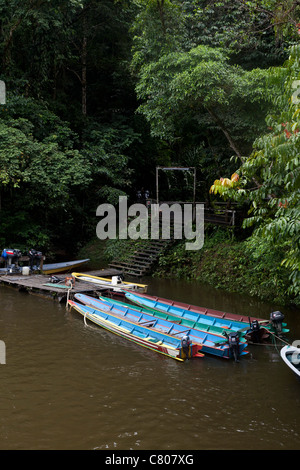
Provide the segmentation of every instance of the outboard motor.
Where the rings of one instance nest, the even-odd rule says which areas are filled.
[[[22,256],[22,254],[20,250],[18,249],[14,249],[14,254],[13,261],[15,265],[16,270],[19,270],[19,260]]]
[[[15,265],[14,270],[18,270],[18,265],[19,259],[22,255],[21,251],[17,249],[12,249],[8,248],[8,249],[5,248],[2,253],[1,256],[4,258],[5,262],[5,266],[8,270],[9,272],[13,272],[13,266],[11,265]]]
[[[182,349],[186,356],[186,358],[189,358],[190,356],[190,346],[191,342],[189,337],[190,336],[186,335],[182,337],[181,341]]]
[[[233,332],[231,333],[226,335],[228,339],[228,341],[229,347],[232,353],[236,363],[237,361],[238,363],[239,351],[239,336],[237,332]]]
[[[270,314],[270,320],[272,324],[272,325],[277,333],[280,334],[282,333],[282,323],[284,319],[284,315],[279,311],[275,311]]]
[[[253,320],[250,324],[250,328],[249,333],[251,334],[251,338],[253,342],[258,343],[260,342],[260,325],[258,321],[259,320]]]
[[[30,249],[28,252],[28,253],[30,260],[30,269],[33,270],[34,268],[38,270],[40,269],[40,267],[42,256],[42,252],[38,251],[34,249]]]

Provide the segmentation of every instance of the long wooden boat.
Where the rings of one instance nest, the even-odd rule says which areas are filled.
[[[53,274],[57,273],[70,271],[76,267],[77,267],[81,266],[89,261],[89,259],[81,259],[83,260],[78,260],[66,262],[48,264],[44,264],[41,269],[42,273],[45,274]]]
[[[125,302],[103,296],[99,296],[100,300],[120,307],[121,308],[127,308],[129,307],[142,313],[147,313],[160,318],[183,325],[183,326],[187,327],[187,326],[214,334],[222,335],[225,333],[235,332],[239,332],[240,339],[246,335],[246,330],[239,325],[237,326],[231,323],[225,324],[220,320],[216,318],[202,317],[198,315],[195,315],[195,318],[187,318],[183,315],[177,315],[166,312],[161,311],[150,307],[142,307],[137,305],[127,304]]]
[[[40,269],[36,267],[34,267],[34,271],[38,272],[40,271],[44,274],[48,275],[49,274],[54,274],[64,272],[69,272],[75,268],[79,267],[88,262],[90,260],[88,259],[84,259],[80,260],[77,260],[73,261],[56,263],[44,264]],[[23,269],[19,266],[11,265],[12,272],[15,273],[21,273]],[[7,274],[8,270],[7,268],[0,268],[0,274]]]
[[[216,310],[197,306],[145,294],[125,292],[125,297],[135,304],[156,309],[160,311],[166,312],[192,319],[196,319],[215,318],[220,319],[224,325],[227,325],[230,330],[235,326],[241,329],[249,327],[248,335],[257,339],[255,342],[259,342],[259,340],[265,340],[268,335],[267,330],[272,333],[278,333],[279,329],[281,334],[289,331],[282,322],[277,325],[275,321],[267,320],[251,316],[239,315]],[[280,314],[280,312],[274,312],[274,314]]]
[[[106,312],[98,309],[69,300],[68,303],[71,307],[75,308],[80,314],[84,316],[85,322],[88,319],[99,326],[134,343],[159,353],[180,361],[195,357],[199,358],[204,356],[200,351],[202,345],[196,344],[190,344],[188,351],[184,348],[180,337],[150,329],[144,324],[140,324],[130,321],[130,319],[121,317],[110,312]]]
[[[285,345],[280,351],[280,353],[281,357],[287,366],[299,377],[300,377],[300,349],[291,345]]]
[[[77,280],[91,283],[96,285],[100,287],[105,287],[109,289],[113,289],[115,291],[119,292],[125,289],[142,292],[144,293],[147,292],[147,285],[143,284],[134,283],[122,281],[119,276],[112,276],[112,279],[99,277],[82,273],[73,272],[72,275]]]
[[[103,312],[109,312],[119,316],[127,318],[139,325],[146,322],[151,331],[157,331],[177,337],[182,337],[188,335],[192,343],[201,344],[203,353],[208,353],[225,359],[234,358],[237,360],[237,358],[248,353],[246,350],[247,343],[243,338],[233,345],[227,338],[220,334],[214,334],[192,328],[191,326],[186,326],[160,318],[154,316],[148,313],[140,312],[129,306],[123,307],[82,294],[75,294],[75,298],[82,303]],[[231,340],[231,333],[229,334]]]

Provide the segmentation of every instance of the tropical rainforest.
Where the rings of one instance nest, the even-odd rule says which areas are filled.
[[[155,198],[155,170],[157,166],[193,167],[197,169],[196,200],[213,204],[217,201],[230,202],[243,209],[245,218],[234,234],[241,267],[246,270],[244,243],[257,266],[271,274],[275,288],[283,286],[286,297],[295,301],[300,295],[300,164],[300,0],[295,0],[0,0],[0,77],[2,88],[0,99],[0,246],[23,249],[35,247],[47,254],[64,250],[73,254],[95,237],[97,207],[102,203],[117,204],[119,196],[126,195],[134,202],[138,191],[144,188]],[[166,264],[197,270],[197,253],[184,253],[180,249],[163,258],[160,265],[162,274]],[[173,176],[166,186],[173,192],[170,197],[176,200],[186,197],[184,184]]]

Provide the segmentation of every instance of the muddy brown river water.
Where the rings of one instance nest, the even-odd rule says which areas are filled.
[[[73,310],[69,313],[64,305],[42,298],[21,293],[11,288],[1,287],[0,336],[6,347],[6,363],[0,365],[1,382],[0,445],[1,450],[66,450],[146,450],[150,449],[174,451],[178,449],[193,450],[300,450],[300,382],[286,366],[278,354],[282,344],[266,346],[255,345],[249,346],[249,354],[236,363],[210,356],[181,363],[130,343],[94,325],[85,326],[82,317]],[[149,284],[148,293],[230,312],[269,318],[271,311],[282,310],[291,331],[287,337],[289,344],[300,338],[300,311],[264,303],[249,297],[230,294],[203,285],[147,278],[143,280]]]

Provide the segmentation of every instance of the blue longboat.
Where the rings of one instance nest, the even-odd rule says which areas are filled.
[[[180,338],[184,336],[188,336],[192,342],[202,346],[201,352],[211,354],[223,358],[233,358],[237,360],[238,357],[249,353],[246,349],[248,343],[243,339],[232,344],[227,338],[222,335],[213,334],[190,327],[187,327],[180,324],[156,317],[148,313],[141,312],[128,305],[123,306],[91,297],[83,294],[75,294],[75,298],[85,305],[91,306],[103,312],[108,312],[125,317],[138,324],[147,322],[152,331],[158,331]]]
[[[239,332],[241,338],[245,335],[246,331],[242,331],[246,328],[244,323],[237,323],[230,321],[223,321],[217,318],[207,316],[198,314],[196,312],[184,311],[183,309],[166,307],[165,309],[152,307],[150,303],[146,305],[141,303],[134,302],[134,305],[129,305],[124,302],[101,296],[99,296],[100,300],[104,301],[137,309],[145,313],[149,313],[154,316],[162,315],[162,318],[171,321],[178,321],[185,325],[189,325],[196,329],[199,329],[204,331],[208,331],[214,334],[221,334],[226,331],[229,333],[232,332]],[[127,299],[131,300],[129,295]],[[245,341],[243,338],[241,341]],[[126,298],[127,294],[125,294]]]
[[[125,297],[134,303],[147,308],[155,309],[159,311],[176,315],[181,317],[211,325],[219,326],[225,328],[235,331],[239,331],[245,327],[245,322],[218,317],[208,314],[199,312],[175,305],[172,303],[166,303],[155,299],[150,298],[150,296],[136,296],[126,291]]]
[[[247,330],[246,338],[257,343],[263,341],[269,337],[271,333],[281,334],[289,331],[283,322],[284,316],[281,312],[272,312],[270,316],[270,320],[266,320],[255,317],[249,317],[196,306],[144,294],[132,293],[125,291],[125,297],[135,304],[148,308],[155,309],[159,311],[172,314],[189,319],[194,319],[194,321],[203,322],[208,324],[212,324],[233,330]]]
[[[190,327],[194,329],[203,331],[208,332],[214,334],[225,336],[226,333],[229,334],[233,332],[237,332],[239,336],[239,342],[246,342],[246,339],[244,337],[246,333],[245,329],[240,329],[237,327],[231,329],[226,325],[221,324],[217,319],[211,319],[213,320],[208,322],[201,319],[201,318],[196,321],[192,319],[162,311],[153,308],[147,307],[143,307],[136,305],[129,304],[125,302],[106,297],[100,296],[99,297],[100,300],[118,306],[125,308],[129,307],[143,313],[149,314],[169,321],[178,323],[186,327]]]
[[[134,343],[154,351],[182,362],[189,358],[199,358],[205,356],[200,352],[201,345],[194,343],[184,344],[181,337],[176,336],[151,329],[147,327],[148,322],[140,324],[132,321],[130,318],[123,318],[118,315],[91,307],[87,305],[80,304],[72,300],[68,300],[68,304],[81,314],[86,322],[86,318],[101,327],[113,333]]]

